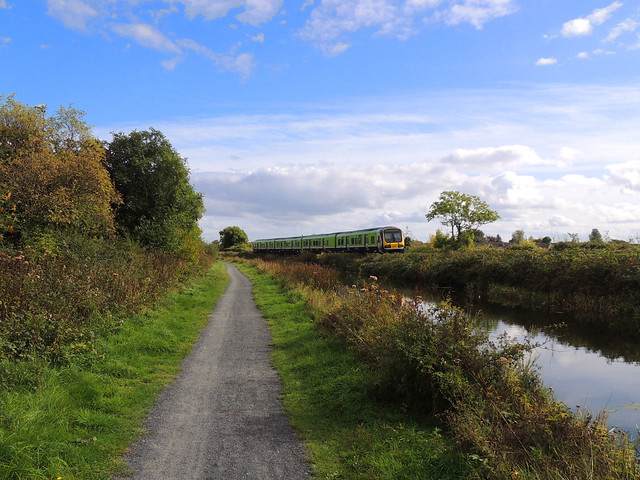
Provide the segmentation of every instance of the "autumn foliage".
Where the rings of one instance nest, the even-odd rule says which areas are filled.
[[[49,117],[45,105],[32,107],[19,102],[12,96],[0,96],[0,386],[6,386],[22,377],[12,374],[18,364],[34,366],[50,362],[64,362],[89,352],[98,337],[118,327],[121,317],[151,303],[169,288],[210,264],[214,256],[205,254],[197,222],[203,211],[201,196],[191,189],[185,163],[159,132],[153,131],[152,153],[127,149],[132,143],[123,133],[116,136],[120,149],[117,161],[123,164],[140,163],[143,168],[128,170],[115,167],[115,149],[97,139],[83,119],[85,113],[70,107],[61,107]],[[166,201],[155,210],[148,205],[157,205],[159,197]],[[121,212],[129,212],[125,223]],[[131,194],[143,191],[147,197]],[[117,191],[118,182],[124,189]]]
[[[100,141],[93,137],[90,127],[83,121],[84,113],[71,107],[62,107],[52,116],[46,117],[45,107],[32,107],[22,104],[11,97],[0,97],[0,233],[4,238],[32,234],[51,229],[72,229],[79,232],[94,235],[105,235],[115,231],[112,204],[121,202],[104,164],[105,151]]]

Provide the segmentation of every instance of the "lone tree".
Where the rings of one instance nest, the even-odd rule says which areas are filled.
[[[601,243],[603,242],[603,238],[601,234],[597,228],[594,228],[589,235],[589,241],[595,243]]]
[[[437,217],[441,218],[442,224],[451,227],[451,236],[460,241],[462,233],[473,234],[482,225],[494,222],[500,218],[497,212],[489,208],[488,204],[476,196],[461,193],[457,191],[444,191],[439,195],[439,200],[433,203],[426,215],[427,220],[430,221]]]
[[[248,236],[240,227],[236,226],[229,226],[219,232],[220,236],[220,244],[223,249],[228,249],[234,246],[243,244],[248,243]]]

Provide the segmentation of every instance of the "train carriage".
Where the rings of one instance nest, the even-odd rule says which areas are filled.
[[[252,242],[253,252],[290,253],[296,253],[302,251],[308,251],[316,253],[327,252],[361,252],[400,253],[404,251],[404,236],[399,228],[391,226],[367,229],[333,233],[269,239],[262,239]]]

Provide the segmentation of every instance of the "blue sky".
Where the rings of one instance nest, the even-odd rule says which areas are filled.
[[[612,238],[640,241],[640,5],[628,0],[301,0],[0,0],[0,95],[15,93],[18,100],[31,105],[46,104],[50,112],[65,104],[83,110],[96,135],[108,141],[112,132],[159,128],[189,163],[193,185],[204,194],[207,212],[201,223],[205,239],[213,241],[224,226],[239,225],[253,239],[264,236],[305,234],[391,224],[408,230],[423,241],[441,227],[437,220],[428,223],[423,215],[442,190],[457,190],[482,197],[502,218],[482,230],[508,239],[517,228],[534,237],[548,235],[560,241],[577,232],[584,240],[593,227]]]

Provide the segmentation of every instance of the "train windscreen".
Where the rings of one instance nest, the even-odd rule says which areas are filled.
[[[384,236],[385,242],[390,243],[398,243],[402,242],[402,232],[399,230],[385,230],[384,232]]]

